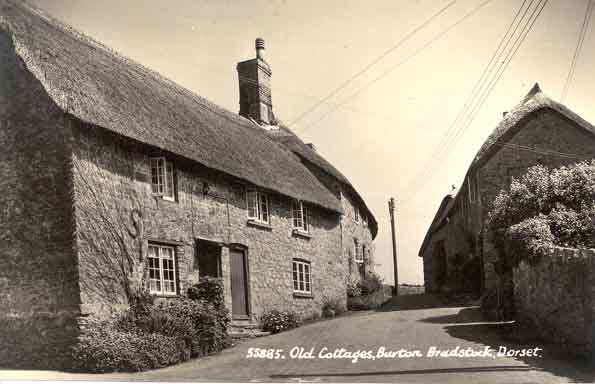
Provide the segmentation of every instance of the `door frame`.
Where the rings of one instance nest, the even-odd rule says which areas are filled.
[[[230,310],[232,316],[232,320],[250,320],[252,316],[252,306],[251,299],[250,278],[249,261],[248,247],[242,244],[236,243],[229,244],[230,260],[230,292],[232,303],[232,307]],[[246,298],[246,307],[247,315],[243,316],[233,315],[233,296],[231,293],[231,281],[232,277],[231,268],[231,251],[238,251],[243,253],[245,278],[245,285],[244,289]]]

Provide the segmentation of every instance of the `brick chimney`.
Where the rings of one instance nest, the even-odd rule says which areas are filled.
[[[240,104],[240,115],[252,119],[261,124],[267,124],[269,125],[274,123],[274,116],[272,108],[271,90],[270,87],[271,70],[269,65],[264,58],[265,44],[263,39],[257,38],[255,42],[256,56],[254,59],[244,61],[237,63],[237,68],[239,80]]]

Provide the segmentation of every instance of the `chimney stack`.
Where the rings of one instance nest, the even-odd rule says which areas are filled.
[[[260,124],[270,125],[274,123],[274,116],[272,108],[272,102],[270,84],[270,80],[272,72],[269,65],[264,58],[265,43],[262,38],[257,38],[255,42],[256,58],[244,61],[237,64],[237,68],[239,80],[240,101],[240,115],[254,120]]]

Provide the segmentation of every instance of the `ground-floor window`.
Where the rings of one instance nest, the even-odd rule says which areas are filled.
[[[156,294],[171,295],[176,295],[176,282],[175,259],[175,252],[174,247],[155,244],[150,243],[148,249],[149,284],[150,293]]]
[[[292,263],[293,265],[293,284],[294,292],[299,293],[310,294],[312,293],[311,284],[310,262],[294,259]]]

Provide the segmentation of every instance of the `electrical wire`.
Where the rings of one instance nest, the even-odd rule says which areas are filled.
[[[579,34],[576,47],[572,58],[571,63],[567,77],[564,84],[563,89],[561,96],[561,101],[564,101],[573,78],[576,67],[577,62],[579,58],[588,28],[595,4],[594,0],[589,0],[581,28]]]
[[[330,99],[346,87],[353,81],[361,76],[371,68],[398,48],[417,33],[428,25],[439,16],[456,3],[456,0],[453,0],[423,23],[411,31],[395,44],[385,51],[362,69],[353,75],[324,97],[293,120],[288,124],[289,128],[302,119],[321,105]]]

